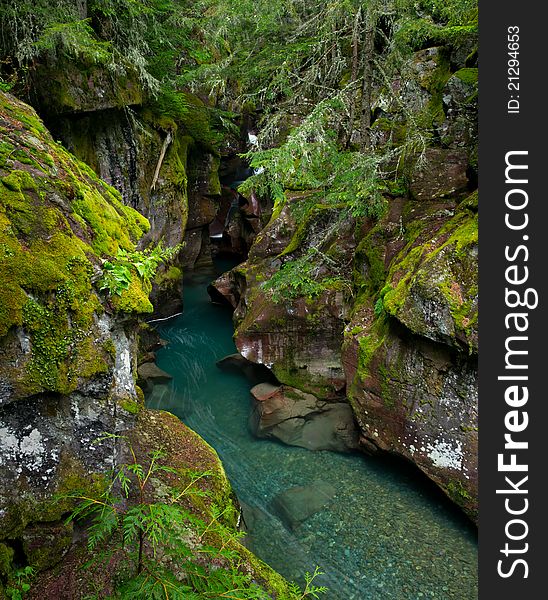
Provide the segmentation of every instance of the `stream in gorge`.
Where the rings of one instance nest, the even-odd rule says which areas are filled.
[[[418,470],[391,458],[308,450],[254,437],[248,427],[251,402],[249,382],[242,375],[220,371],[215,362],[236,351],[232,337],[233,327],[230,310],[211,303],[206,286],[223,271],[234,265],[218,260],[215,267],[192,272],[184,278],[184,314],[156,324],[159,333],[169,344],[157,352],[157,365],[174,377],[169,384],[156,386],[146,402],[151,408],[167,410],[176,415],[214,447],[220,456],[235,491],[244,508],[244,516],[249,532],[245,544],[262,559],[287,578],[302,583],[304,571],[313,571],[317,564],[324,573],[315,583],[328,586],[329,591],[321,597],[330,600],[470,600],[477,597],[477,541],[475,528]],[[272,500],[279,494],[295,486],[310,486],[314,489],[329,488],[335,493],[330,503],[291,530],[279,517]]]

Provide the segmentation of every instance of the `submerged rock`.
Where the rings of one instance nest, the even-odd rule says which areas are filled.
[[[310,485],[293,487],[277,495],[272,502],[272,508],[274,512],[290,530],[294,530],[300,525],[313,515],[327,507],[331,502],[336,494],[336,490],[333,486],[325,482],[319,481]]]
[[[139,366],[137,372],[140,379],[152,384],[169,382],[173,377],[168,373],[159,368],[154,362],[148,362]]]
[[[252,388],[251,393],[255,401],[250,420],[252,432],[259,437],[274,437],[290,445],[300,446],[312,450],[347,451],[357,447],[358,436],[351,407],[345,402],[327,402],[320,400],[313,395],[285,385],[279,386],[263,383]]]

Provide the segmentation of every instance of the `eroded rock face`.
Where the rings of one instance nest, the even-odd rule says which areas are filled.
[[[281,304],[269,303],[267,297],[258,296],[249,309],[244,319],[237,329],[235,339],[237,347],[243,356],[249,360],[268,366],[280,381],[295,386],[324,398],[333,398],[344,388],[345,382],[341,359],[340,344],[343,329],[342,310],[342,294],[335,292],[323,296],[321,302],[311,304],[300,298],[289,306]]]
[[[346,329],[343,354],[347,379],[347,393],[359,422],[364,444],[400,454],[413,461],[475,519],[477,511],[477,251],[477,194],[473,193],[455,206],[433,202],[420,206],[410,199],[401,219],[404,246],[389,256],[381,254],[376,244],[382,237],[372,232],[363,239],[371,246],[360,257],[371,263],[373,257],[380,258],[385,279],[379,292],[371,298],[364,297],[356,307]],[[395,215],[388,215],[374,227],[379,231],[389,232]]]
[[[56,56],[52,62],[44,61],[38,65],[33,80],[33,86],[30,94],[33,105],[38,106],[49,113],[62,114],[73,114],[141,104],[143,100],[143,91],[138,74],[134,68],[128,65],[125,74],[115,77],[109,70],[90,61],[87,63]]]
[[[425,152],[420,165],[415,168],[410,184],[410,193],[418,200],[431,200],[450,197],[461,194],[468,189],[468,178],[467,174],[468,164],[467,151],[459,149],[449,150],[441,148],[429,148]]]
[[[248,359],[269,366],[281,383],[323,401],[345,396],[351,405],[359,425],[361,446],[367,451],[380,450],[398,454],[414,462],[475,520],[477,512],[477,273],[476,113],[477,69],[441,46],[415,53],[400,80],[392,82],[392,91],[376,90],[376,119],[372,126],[371,140],[378,147],[403,140],[407,125],[401,113],[402,104],[421,121],[429,124],[437,139],[406,163],[408,190],[386,195],[387,210],[380,219],[334,219],[328,206],[316,205],[308,193],[287,193],[289,198],[254,242],[247,261],[213,284],[217,294],[235,307],[236,341],[239,351]],[[280,428],[281,437],[291,440],[295,430],[284,431],[276,411],[297,422],[300,405],[310,411],[314,402],[305,395],[290,399],[275,391],[272,397],[259,400],[254,422]]]
[[[239,508],[221,462],[215,451],[206,442],[174,416],[164,411],[155,411],[143,409],[129,428],[119,432],[125,434],[139,464],[148,465],[151,451],[162,449],[167,455],[166,465],[184,475],[157,471],[144,490],[145,502],[165,501],[167,490],[176,487],[184,490],[189,481],[186,475],[189,471],[199,473],[207,472],[212,475],[201,480],[202,493],[206,492],[211,500],[194,502],[184,499],[184,506],[198,518],[206,522],[216,519],[229,528],[234,530],[239,519]],[[49,599],[68,600],[87,597],[93,594],[103,597],[111,596],[119,573],[127,567],[127,558],[121,553],[112,552],[108,569],[86,569],[85,565],[89,560],[89,553],[81,551],[84,540],[78,540],[67,548],[66,544],[70,531],[58,522],[28,528],[24,535],[23,547],[44,565],[54,556],[62,556],[63,560],[56,569],[37,574],[28,595],[31,600]],[[236,553],[243,573],[249,574],[262,585],[269,595],[285,596],[289,594],[289,584],[279,575],[259,560],[235,540],[231,550]],[[127,443],[119,448],[117,456],[118,464],[134,460]],[[197,535],[189,531],[190,546],[198,545]],[[4,552],[0,542],[0,556],[10,556],[9,550]],[[219,516],[212,507],[223,507],[223,514]],[[46,556],[44,544],[49,541],[50,554]],[[129,504],[137,499],[130,495]],[[3,565],[0,559],[0,574]]]
[[[350,258],[354,247],[354,223],[348,219],[340,221],[337,210],[319,210],[318,215],[329,227],[327,235],[314,216],[297,225],[294,210],[304,198],[297,194],[256,238],[247,261],[212,284],[214,297],[222,296],[235,308],[234,317],[236,325],[235,343],[240,353],[249,360],[269,367],[280,382],[313,394],[322,399],[337,398],[346,383],[341,360],[341,340],[348,309],[344,289],[337,278],[333,277],[333,285],[321,290],[315,290],[314,297],[302,297],[278,298],[268,284],[269,279],[287,262],[293,258],[292,247],[297,255],[304,253],[320,239],[324,251],[334,256],[333,264],[337,266]]]
[[[147,220],[122,202],[119,194],[53,140],[34,110],[0,91],[0,122],[4,133],[0,163],[0,248],[0,266],[4,279],[0,302],[0,537],[9,548],[16,540],[33,564],[44,568],[60,560],[72,540],[70,530],[64,529],[61,520],[72,504],[68,499],[53,504],[52,495],[101,487],[100,478],[115,462],[119,444],[113,439],[98,440],[105,432],[116,433],[131,426],[140,402],[133,375],[136,352],[136,314],[151,312],[147,285],[135,274],[128,289],[110,297],[95,285],[101,274],[101,262],[121,249],[132,251],[149,225]],[[54,535],[56,544],[46,541]]]
[[[208,124],[202,122],[207,111],[197,98],[188,96],[193,108],[189,109],[188,122],[160,119],[142,97],[134,101],[122,94],[115,102],[99,102],[93,107],[93,97],[72,108],[61,104],[53,109],[49,102],[40,101],[40,105],[47,118],[48,125],[72,153],[92,167],[101,178],[119,190],[126,205],[136,209],[148,218],[151,227],[140,243],[145,246],[162,243],[165,248],[183,243],[184,247],[168,266],[160,266],[150,296],[158,319],[169,316],[182,311],[182,269],[211,262],[208,227],[218,211],[218,199],[221,193],[218,172],[220,158],[216,150],[207,142]],[[64,81],[69,91],[78,98],[79,93],[70,78]]]
[[[324,402],[312,395],[291,387],[261,383],[252,388],[251,393],[255,401],[250,421],[251,430],[259,437],[274,437],[290,445],[300,446],[312,450],[348,451],[357,447],[358,434],[350,406],[343,401]]]

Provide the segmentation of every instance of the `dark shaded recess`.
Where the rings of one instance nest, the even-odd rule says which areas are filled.
[[[280,385],[280,383],[271,370],[264,365],[251,362],[241,355],[236,353],[219,360],[216,364],[218,368],[226,372],[231,373],[243,374],[252,386],[262,383],[269,383],[273,385]]]

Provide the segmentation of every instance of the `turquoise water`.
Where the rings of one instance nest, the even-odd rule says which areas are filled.
[[[173,376],[172,384],[156,387],[147,405],[174,413],[209,442],[218,452],[239,499],[246,509],[244,513],[249,530],[247,545],[261,558],[289,579],[301,582],[303,573],[319,565],[326,574],[316,581],[329,587],[325,600],[384,600],[449,599],[472,600],[477,597],[477,544],[475,528],[416,470],[393,460],[366,457],[360,454],[344,455],[325,451],[314,452],[252,437],[247,425],[250,408],[249,382],[241,376],[220,371],[215,364],[217,360],[235,351],[231,316],[228,310],[210,303],[206,286],[220,271],[204,270],[185,279],[184,315],[157,324],[159,333],[170,344],[158,352],[158,365]],[[295,486],[305,486],[318,482],[328,483],[337,490],[332,503],[309,518],[292,531],[285,527],[272,507],[272,501],[277,494]]]

